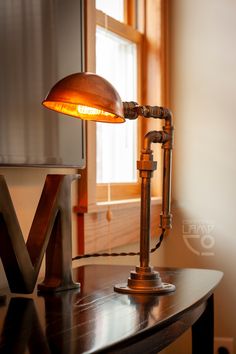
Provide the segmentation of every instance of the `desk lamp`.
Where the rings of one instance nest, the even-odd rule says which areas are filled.
[[[172,217],[170,207],[171,202],[170,198],[171,192],[171,163],[172,153],[173,131],[172,116],[170,111],[166,108],[155,106],[141,106],[134,102],[122,102],[120,96],[112,85],[105,79],[95,74],[85,72],[70,75],[57,82],[53,88],[52,88],[43,102],[44,106],[52,110],[74,117],[98,122],[117,123],[125,122],[125,119],[135,120],[140,116],[147,118],[156,118],[163,119],[165,123],[162,131],[151,131],[145,135],[143,148],[141,152],[141,158],[137,163],[137,167],[140,172],[141,182],[141,203],[140,226],[140,265],[136,267],[135,271],[131,271],[127,284],[119,284],[115,285],[114,290],[122,293],[164,293],[176,290],[175,286],[171,284],[163,283],[158,272],[153,270],[149,263],[150,243],[150,211],[151,195],[150,191],[152,174],[158,164],[153,159],[153,153],[151,149],[151,143],[161,143],[164,151],[163,170],[163,180],[162,211],[160,217],[160,228],[164,231],[172,227]]]

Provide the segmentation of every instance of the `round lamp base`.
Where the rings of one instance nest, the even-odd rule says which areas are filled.
[[[138,293],[142,294],[146,293],[153,294],[162,294],[175,291],[175,286],[171,284],[162,282],[159,272],[153,270],[153,267],[136,267],[136,271],[131,271],[127,284],[124,283],[115,285],[114,288],[115,291],[121,293]]]
[[[162,286],[160,287],[155,287],[131,288],[127,285],[129,284],[122,283],[124,284],[116,284],[114,287],[114,291],[125,294],[164,294],[175,291],[175,286],[171,284],[167,283],[162,283]]]

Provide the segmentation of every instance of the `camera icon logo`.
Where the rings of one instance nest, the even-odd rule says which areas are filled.
[[[198,256],[213,256],[214,254],[213,250],[215,243],[215,239],[212,234],[214,229],[214,223],[202,220],[183,220],[182,228],[183,238],[184,242],[188,249],[193,253]]]

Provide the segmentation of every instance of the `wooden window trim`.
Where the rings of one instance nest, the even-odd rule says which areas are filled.
[[[144,35],[132,27],[113,18],[108,15],[104,14],[101,10],[96,10],[96,23],[97,25],[107,29],[108,30],[133,42],[138,43],[136,44],[141,43]]]

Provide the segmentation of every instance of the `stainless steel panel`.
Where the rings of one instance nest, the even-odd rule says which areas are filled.
[[[85,161],[84,124],[80,119],[69,118],[47,110],[41,106],[41,102],[52,85],[61,78],[69,74],[83,70],[83,0],[0,0],[0,165],[37,165],[79,167],[83,167]]]

